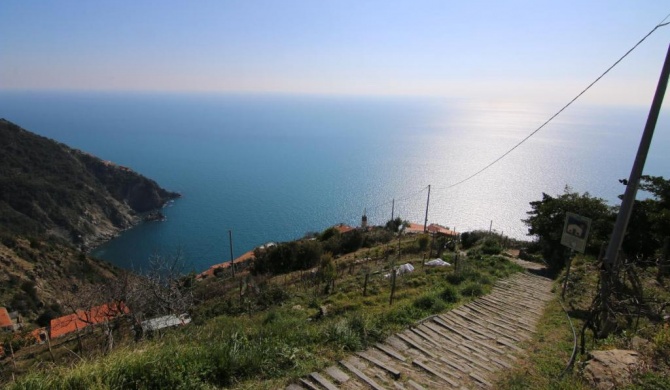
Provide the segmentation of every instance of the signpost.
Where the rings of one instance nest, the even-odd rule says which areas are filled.
[[[571,212],[567,212],[562,233],[561,244],[571,249],[571,255],[568,261],[566,273],[562,291],[562,299],[564,299],[565,292],[569,276],[572,259],[575,251],[576,252],[584,253],[592,220],[590,219]]]
[[[591,219],[579,215],[574,213],[567,212],[561,239],[561,244],[577,252],[584,253],[591,224]]]

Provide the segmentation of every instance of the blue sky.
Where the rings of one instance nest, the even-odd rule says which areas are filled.
[[[0,90],[49,89],[161,91],[226,91],[373,95],[429,95],[486,99],[521,99],[568,100],[618,58],[670,12],[670,2],[654,0],[626,1],[362,1],[223,1],[73,1],[3,0],[0,5]],[[670,38],[670,26],[660,29],[587,96],[587,100],[603,103],[649,104]]]

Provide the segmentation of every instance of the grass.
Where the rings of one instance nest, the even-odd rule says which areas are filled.
[[[338,276],[335,289],[328,295],[323,295],[320,286],[306,286],[299,283],[279,285],[278,281],[292,281],[292,275],[268,281],[275,294],[281,288],[281,298],[267,308],[232,314],[219,315],[217,310],[200,310],[215,317],[209,318],[204,314],[192,325],[166,332],[162,338],[127,344],[106,356],[82,361],[71,367],[58,367],[48,370],[36,370],[24,376],[8,388],[15,389],[102,389],[125,388],[151,389],[168,388],[178,389],[235,388],[280,388],[299,377],[323,368],[352,351],[360,350],[426,317],[452,308],[488,291],[495,280],[519,271],[519,267],[507,261],[485,256],[467,264],[458,277],[451,268],[422,268],[419,259],[414,259],[416,271],[397,278],[394,305],[389,304],[391,278],[384,277],[389,264],[379,264],[379,272],[370,276],[366,296],[362,292],[364,269],[347,269]],[[224,296],[223,301],[233,305],[239,300]],[[327,315],[319,316],[323,306]]]
[[[592,388],[582,377],[580,372],[589,356],[579,355],[573,368],[564,372],[571,355],[573,347],[573,334],[557,295],[548,305],[537,326],[537,331],[532,339],[520,346],[529,353],[518,360],[514,369],[507,372],[498,379],[495,387],[499,389],[588,389]],[[587,350],[620,349],[636,349],[642,357],[644,368],[633,376],[633,383],[628,385],[626,389],[670,389],[670,326],[657,323],[646,318],[641,318],[639,323],[634,322],[604,339],[594,339],[591,333],[587,331],[585,345]],[[566,306],[570,312],[578,335],[596,290],[598,278],[598,269],[594,259],[578,257],[573,263],[566,296]],[[670,302],[670,294],[667,285],[655,280],[655,268],[637,270],[645,286],[645,295],[663,302]],[[553,289],[560,294],[564,275],[560,275]],[[634,345],[633,340],[639,338],[645,341],[640,345]]]
[[[565,376],[563,373],[571,354],[573,346],[573,335],[563,311],[558,300],[554,299],[548,305],[537,326],[537,331],[532,340],[520,347],[528,351],[528,355],[516,362],[514,369],[504,374],[495,386],[500,389],[516,390],[527,389],[587,389],[591,388],[570,370]]]

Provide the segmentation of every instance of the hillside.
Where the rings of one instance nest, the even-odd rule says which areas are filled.
[[[51,300],[50,287],[75,277],[91,282],[100,281],[113,276],[116,271],[108,264],[93,259],[82,253],[141,221],[142,214],[160,208],[169,200],[180,196],[162,188],[155,182],[125,167],[116,165],[47,138],[32,133],[4,119],[0,119],[0,224],[0,306],[8,306],[25,314],[32,314]]]

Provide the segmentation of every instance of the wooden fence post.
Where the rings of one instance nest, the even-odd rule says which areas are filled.
[[[393,268],[392,277],[392,285],[389,304],[392,305],[393,303],[395,290],[396,282],[396,275],[397,271],[394,269]]]
[[[367,296],[367,288],[369,277],[369,273],[366,273],[365,276],[363,294],[365,296]]]

